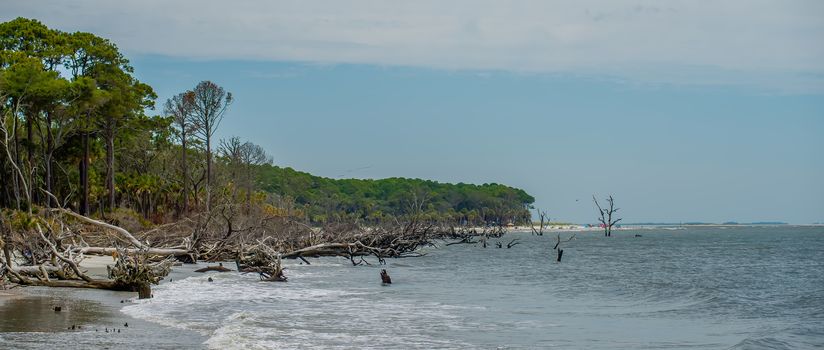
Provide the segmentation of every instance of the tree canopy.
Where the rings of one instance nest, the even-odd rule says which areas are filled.
[[[451,219],[461,222],[500,224],[530,222],[528,208],[534,202],[534,198],[521,189],[493,183],[480,185],[460,183],[456,184],[440,183],[435,181],[403,178],[374,179],[333,179],[315,176],[289,168],[266,165],[261,167],[259,180],[263,189],[268,192],[291,198],[298,204],[307,208],[312,221],[321,222],[335,218],[345,212],[366,220],[379,220],[384,217],[410,214],[414,211],[420,211],[436,219]]]

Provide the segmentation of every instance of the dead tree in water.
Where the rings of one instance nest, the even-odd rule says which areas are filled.
[[[614,207],[614,198],[610,195],[606,200],[609,205],[607,209],[602,208],[594,195],[593,194],[593,199],[595,203],[600,215],[598,219],[604,229],[605,237],[611,237],[611,231],[613,226],[621,220],[620,218],[613,220],[613,214],[617,212],[620,209]]]
[[[445,244],[445,246],[448,246],[458,244],[474,244],[478,243],[477,241],[473,241],[474,236],[472,235],[465,235],[458,241],[450,242]]]
[[[568,242],[575,238],[576,235],[574,234],[566,240],[562,241],[559,233],[556,237],[556,243],[553,249],[554,250],[556,251],[556,260],[557,262],[561,262],[563,253],[563,249],[560,249],[560,244]]]
[[[471,244],[482,243],[483,248],[486,248],[490,237],[499,238],[503,236],[506,232],[506,230],[503,226],[497,225],[496,226],[484,227],[481,232],[474,228],[469,229],[465,228],[456,229],[450,226],[448,230],[441,229],[444,233],[439,234],[439,238],[448,239],[460,239],[457,241],[450,242],[445,244],[447,246],[458,244]],[[477,237],[479,237],[477,241],[473,240]]]
[[[195,270],[194,271],[194,272],[203,273],[211,271],[222,272],[228,272],[233,270],[224,267],[222,263],[218,263],[220,264],[216,266],[209,266]]]
[[[259,241],[258,244],[240,255],[236,261],[237,266],[239,271],[243,273],[258,273],[261,281],[280,282],[285,282],[287,281],[281,261],[281,254],[276,252],[263,241]]]
[[[547,215],[546,211],[541,211],[543,210],[536,209],[537,214],[538,213],[540,220],[540,225],[539,229],[535,229],[534,222],[530,221],[531,222],[531,226],[532,234],[535,235],[542,236],[544,232],[543,232],[545,225],[545,220],[548,223],[550,219]]]
[[[517,238],[513,238],[507,245],[507,247],[508,249],[516,245],[520,244],[519,239]]]
[[[392,282],[390,277],[385,269],[382,269],[380,275],[381,279],[383,284],[391,284]]]

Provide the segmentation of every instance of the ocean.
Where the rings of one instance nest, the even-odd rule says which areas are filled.
[[[824,227],[773,226],[769,227],[720,227],[658,228],[616,231],[610,239],[597,232],[578,232],[575,239],[563,245],[563,262],[555,262],[555,233],[534,236],[527,232],[513,232],[499,239],[505,246],[458,245],[424,248],[425,257],[388,260],[388,265],[354,266],[344,258],[315,259],[310,266],[289,260],[287,267],[288,283],[259,282],[256,275],[211,274],[215,282],[206,282],[207,276],[194,276],[157,287],[154,299],[125,306],[123,313],[171,327],[195,331],[207,337],[204,347],[219,349],[308,348],[341,349],[375,348],[390,349],[482,348],[513,349],[544,348],[579,349],[799,349],[824,346]],[[385,267],[395,283],[382,286],[378,272]],[[506,243],[517,237],[521,243],[507,250]]]

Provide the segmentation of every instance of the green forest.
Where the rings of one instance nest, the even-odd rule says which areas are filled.
[[[379,221],[389,216],[401,215],[416,211],[420,211],[435,219],[447,218],[465,222],[479,222],[500,224],[529,222],[530,218],[527,208],[535,199],[522,190],[494,183],[481,185],[463,184],[447,184],[418,179],[392,178],[376,180],[366,179],[332,179],[319,177],[292,169],[267,165],[260,167],[259,180],[263,190],[292,198],[297,203],[308,208],[312,222],[321,222],[338,217],[343,213],[371,221]]]
[[[83,215],[105,218],[110,215],[131,215],[158,224],[201,212],[210,212],[217,204],[234,203],[260,206],[316,225],[338,220],[359,220],[370,223],[412,213],[431,219],[467,224],[504,224],[529,222],[528,210],[534,199],[522,190],[498,184],[445,184],[426,180],[395,178],[378,180],[352,179],[337,180],[315,176],[288,168],[274,166],[272,157],[259,145],[236,137],[217,139],[220,123],[232,123],[232,94],[216,83],[206,80],[164,101],[159,101],[152,87],[138,80],[130,63],[113,42],[90,33],[62,31],[50,28],[35,20],[19,18],[0,24],[0,206],[7,211],[36,212],[40,208],[65,207]]]

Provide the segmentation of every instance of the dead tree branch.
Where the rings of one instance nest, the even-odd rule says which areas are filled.
[[[595,203],[599,213],[598,219],[604,229],[605,237],[611,237],[612,227],[623,219],[620,218],[613,220],[613,215],[620,209],[614,207],[614,200],[612,195],[608,196],[606,200],[609,205],[606,209],[601,207],[595,196],[593,194],[593,200]]]

